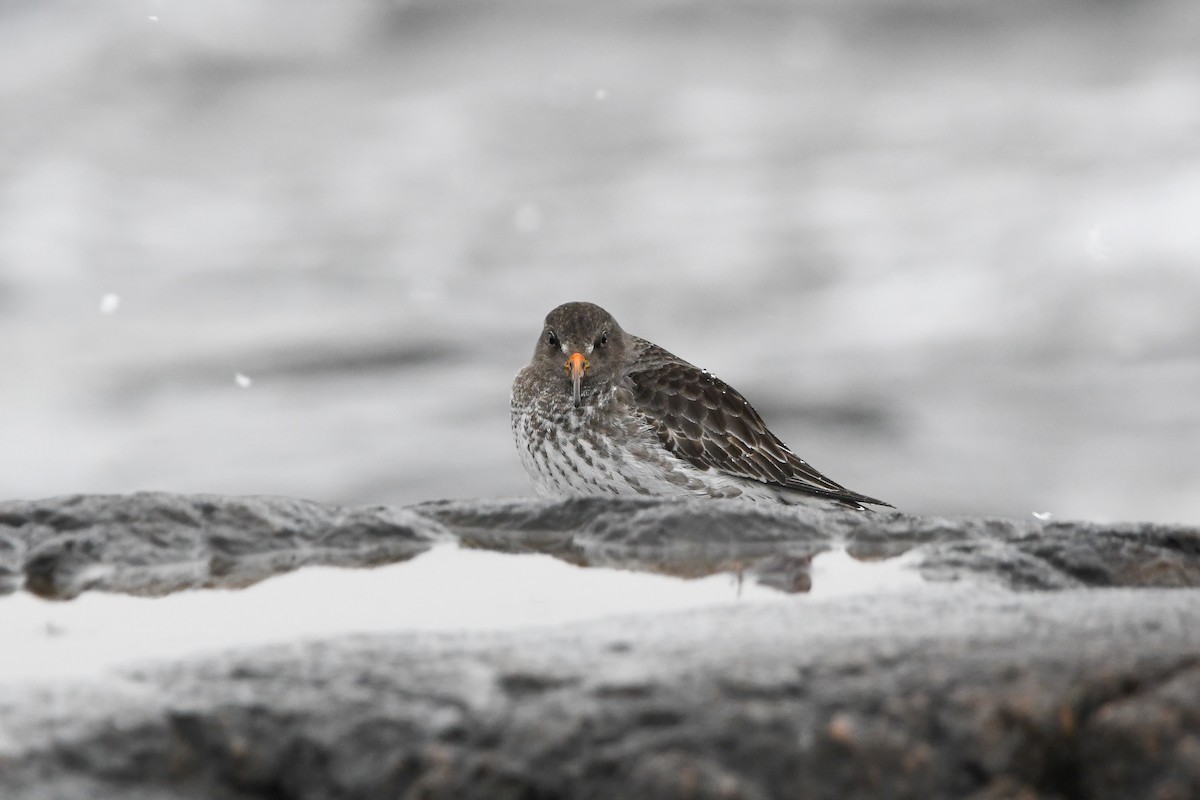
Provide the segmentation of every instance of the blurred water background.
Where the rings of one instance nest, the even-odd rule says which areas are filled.
[[[1200,522],[1200,10],[1195,0],[904,0],[517,2],[313,0],[3,0],[0,16],[0,498],[140,490],[284,494],[345,503],[404,503],[436,498],[529,494],[509,433],[508,392],[551,306],[579,298],[606,305],[629,331],[650,338],[739,387],[797,452],[835,479],[912,512]]]

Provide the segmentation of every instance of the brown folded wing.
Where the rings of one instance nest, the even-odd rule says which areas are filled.
[[[637,409],[670,451],[701,469],[709,468],[732,475],[807,494],[842,501],[856,506],[862,503],[889,505],[882,501],[856,493],[827,478],[795,454],[768,429],[758,414],[740,393],[717,378],[655,345],[639,340],[636,355],[628,373]]]

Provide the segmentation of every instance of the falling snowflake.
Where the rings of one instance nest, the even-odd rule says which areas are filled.
[[[110,315],[114,313],[118,310],[121,300],[117,294],[111,293],[107,293],[101,299],[99,309],[102,314]]]
[[[1052,515],[1051,512],[1043,512],[1033,511],[1032,516],[1039,520],[1044,521],[1050,519]]]
[[[235,374],[234,380],[237,386],[243,389],[249,388],[253,383],[252,379],[241,372]]]

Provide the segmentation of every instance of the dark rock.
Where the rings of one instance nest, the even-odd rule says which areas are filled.
[[[1128,691],[1099,706],[1091,716],[1080,742],[1080,754],[1094,766],[1081,777],[1086,795],[1102,800],[1135,796],[1151,798],[1200,798],[1200,662],[1183,665],[1179,672],[1149,686],[1129,685]],[[1124,754],[1119,760],[1110,757],[1115,751]]]
[[[543,552],[578,564],[642,569],[688,577],[753,567],[758,560],[784,557],[801,561],[831,547],[844,546],[856,558],[871,559],[894,557],[915,548],[921,555],[921,571],[928,579],[943,581],[972,576],[1015,589],[1061,589],[1086,586],[1200,587],[1200,529],[1178,526],[1068,522],[1047,523],[1035,520],[921,518],[897,513],[873,513],[745,504],[735,501],[693,502],[595,498],[575,498],[567,500],[447,501],[417,505],[412,510],[440,521],[469,545],[508,552]]]
[[[811,556],[776,555],[759,559],[754,565],[754,577],[760,584],[789,593],[801,593],[809,591],[812,585],[811,574]],[[742,577],[739,571],[738,578]]]
[[[997,520],[944,520],[738,505],[593,500],[436,503],[401,511],[336,509],[299,501],[138,495],[0,504],[0,566],[54,596],[67,597],[91,587],[156,594],[184,586],[231,585],[304,563],[364,564],[407,557],[447,534],[471,545],[679,573],[739,568],[791,590],[802,590],[812,554],[840,545],[867,559],[916,550],[933,585],[919,591],[655,614],[513,633],[355,636],[233,654],[128,672],[111,686],[0,687],[0,797],[10,800],[97,798],[607,798],[1062,798],[1195,797],[1200,789],[1200,543],[1196,529]]]
[[[1200,586],[1200,529],[1179,527],[999,520],[918,518],[906,515],[752,505],[731,501],[703,503],[641,499],[576,498],[556,501],[516,500],[430,502],[407,509],[345,509],[286,498],[229,498],[142,493],[124,497],[83,496],[0,504],[0,594],[21,585],[45,597],[70,598],[90,588],[145,594],[160,594],[196,586],[241,586],[306,564],[371,565],[411,558],[436,540],[456,537],[464,546],[509,552],[541,552],[581,565],[621,567],[693,578],[726,571],[773,575],[770,585],[805,590],[807,583],[795,569],[779,578],[780,564],[800,565],[821,551],[842,545],[858,558],[884,558],[917,549],[926,578],[945,581],[972,575],[1014,589],[1059,589],[1083,586]]]
[[[270,497],[229,498],[199,495],[140,493],[128,496],[82,496],[0,503],[0,593],[13,591],[23,580],[27,590],[47,598],[69,599],[88,589],[155,595],[192,587],[244,586],[275,574],[309,564],[363,566],[409,559],[449,533],[434,522],[404,509],[346,509],[293,499]]]
[[[812,797],[1129,797],[1178,796],[1195,774],[1200,606],[1192,592],[1082,590],[1016,595],[959,588],[906,596],[905,602],[881,606],[867,598],[836,604],[741,607],[501,635],[357,637],[143,672],[118,690],[127,703],[118,724],[106,724],[117,698],[81,705],[8,700],[7,728],[23,731],[20,756],[2,763],[0,789],[8,799],[122,796],[132,786],[166,797],[546,797],[579,798]]]
[[[0,596],[10,593],[18,588],[23,581],[24,554],[25,548],[23,544],[16,536],[0,527]]]

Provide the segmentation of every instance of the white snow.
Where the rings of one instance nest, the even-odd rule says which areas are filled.
[[[901,592],[918,589],[927,585],[925,580],[915,568],[921,559],[916,550],[911,550],[896,558],[868,561],[854,559],[844,548],[820,553],[813,558],[811,570],[812,587],[806,596],[814,598],[832,598],[852,595]]]
[[[740,585],[730,573],[689,580],[655,574],[603,568],[581,568],[545,555],[512,555],[440,545],[409,561],[372,569],[308,567],[238,590],[192,590],[154,599],[90,591],[71,601],[47,601],[22,591],[0,598],[0,636],[6,654],[0,660],[0,685],[17,682],[94,678],[121,666],[186,657],[233,648],[296,642],[353,633],[503,630],[563,624],[617,615],[657,613],[745,603],[800,602],[867,592],[908,591],[924,585],[910,555],[879,562],[859,562],[842,551],[825,552],[812,559],[813,589],[809,595],[787,595],[747,579]]]

